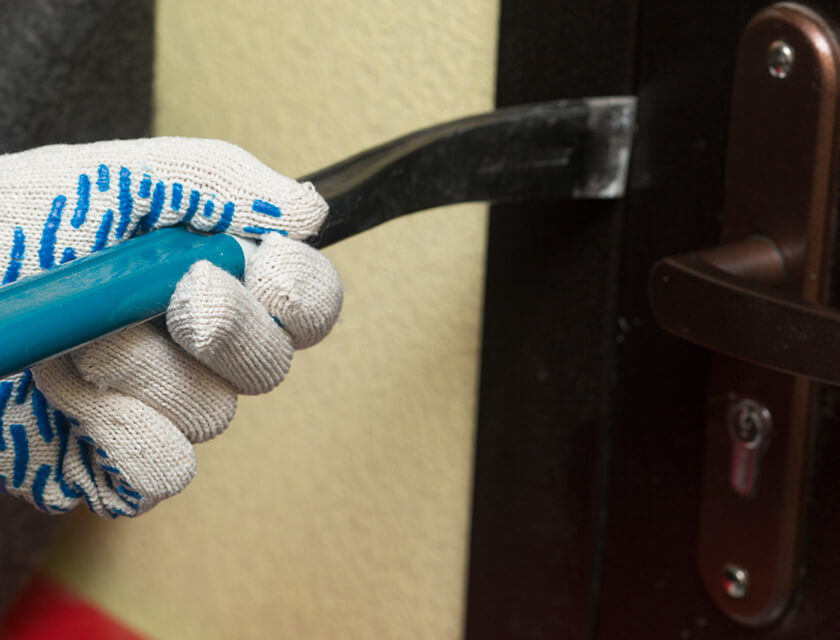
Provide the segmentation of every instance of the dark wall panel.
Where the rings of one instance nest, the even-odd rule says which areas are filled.
[[[599,504],[603,488],[610,409],[609,391],[615,339],[613,306],[621,215],[620,202],[571,201],[494,207],[490,215],[474,499],[466,628],[466,638],[586,638],[596,600],[601,521]],[[598,0],[532,1],[502,0],[496,103],[503,106],[539,100],[631,93],[636,3]]]

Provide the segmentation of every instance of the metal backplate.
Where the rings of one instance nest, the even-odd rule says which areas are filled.
[[[813,12],[793,4],[780,4],[760,12],[748,25],[739,47],[733,96],[722,243],[737,242],[758,234],[776,244],[787,268],[783,290],[813,302],[825,301],[829,253],[834,235],[833,212],[837,152],[838,66],[840,48],[828,26]],[[699,570],[709,594],[726,614],[745,625],[764,625],[779,618],[790,603],[802,573],[800,549],[816,396],[814,383],[720,355],[711,356],[708,420],[698,547]]]

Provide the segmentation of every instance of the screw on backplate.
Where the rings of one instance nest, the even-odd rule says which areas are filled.
[[[728,564],[723,567],[722,574],[721,583],[726,594],[733,599],[741,599],[747,594],[749,587],[749,574],[747,570],[735,564]]]
[[[767,54],[768,69],[771,77],[783,79],[788,76],[793,65],[794,57],[794,51],[785,41],[777,40],[769,46]]]

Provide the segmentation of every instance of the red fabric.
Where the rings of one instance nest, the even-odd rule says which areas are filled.
[[[90,603],[78,597],[66,589],[39,575],[21,595],[4,620],[0,633],[1,640],[146,640],[142,636],[105,614]]]

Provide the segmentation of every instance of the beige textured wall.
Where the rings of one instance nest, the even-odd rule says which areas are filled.
[[[322,346],[296,355],[290,379],[268,396],[243,399],[230,432],[199,448],[199,475],[186,492],[134,521],[101,522],[83,512],[68,517],[67,535],[48,568],[54,577],[156,638],[458,638],[462,623],[484,242],[484,207],[468,205],[400,220],[327,249],[346,281],[345,310],[337,328]],[[241,145],[278,170],[296,176],[409,130],[491,107],[498,3],[493,0],[239,0],[158,0],[157,134],[224,138]]]

